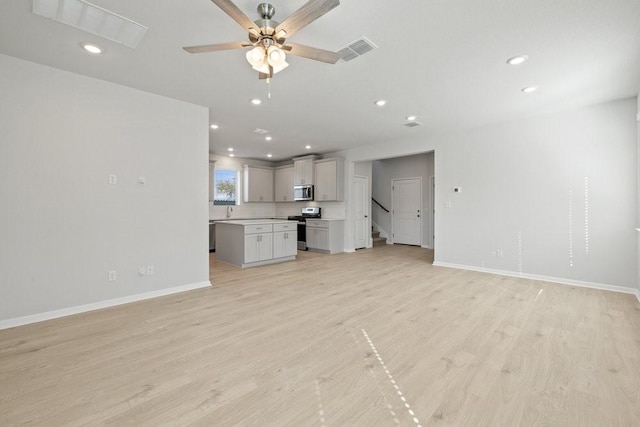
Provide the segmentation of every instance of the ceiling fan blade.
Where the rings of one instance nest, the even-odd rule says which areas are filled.
[[[334,64],[341,58],[340,54],[330,51],[316,48],[300,44],[294,43],[286,43],[288,44],[282,47],[291,54],[302,57],[327,63]]]
[[[183,47],[184,50],[190,53],[202,53],[243,48],[253,46],[249,43],[245,42],[229,42],[231,43],[214,44],[194,46]]]
[[[247,31],[251,28],[255,28],[256,26],[252,20],[243,12],[230,0],[210,0],[215,4]]]
[[[288,38],[301,29],[325,14],[340,4],[339,0],[309,0],[308,2],[278,25],[276,29],[276,34],[282,30],[286,31],[286,38]]]

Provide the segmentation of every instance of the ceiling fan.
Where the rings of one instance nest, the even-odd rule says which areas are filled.
[[[247,31],[249,38],[249,42],[235,42],[185,47],[183,49],[190,53],[201,53],[244,48],[253,48],[246,53],[247,60],[259,74],[259,78],[268,80],[275,74],[288,66],[285,51],[290,54],[327,63],[334,64],[340,59],[340,54],[330,51],[295,43],[286,42],[286,39],[325,14],[340,4],[339,0],[310,0],[281,23],[272,20],[275,10],[274,6],[268,3],[260,3],[257,8],[260,19],[252,21],[230,0],[210,0]]]

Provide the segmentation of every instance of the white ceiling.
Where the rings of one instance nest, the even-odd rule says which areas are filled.
[[[210,131],[210,151],[224,155],[233,146],[237,156],[265,160],[268,152],[276,161],[308,153],[303,146],[310,144],[314,153],[323,153],[368,145],[420,140],[441,133],[632,96],[640,90],[640,1],[636,0],[400,0],[342,0],[341,5],[292,36],[290,41],[335,51],[364,35],[380,47],[355,60],[331,65],[289,55],[290,67],[275,76],[271,86],[272,100],[266,101],[267,87],[245,61],[243,50],[191,55],[182,50],[183,46],[247,40],[246,32],[209,0],[89,0],[93,3],[149,27],[149,31],[134,50],[30,13],[33,0],[7,0],[0,2],[0,49],[1,53],[208,107],[211,121],[221,127]],[[277,12],[273,19],[281,22],[307,1],[303,0],[272,0]],[[84,41],[95,41],[107,50],[100,57],[87,54],[78,45]],[[257,19],[257,0],[236,0],[236,4],[252,19]],[[526,54],[530,60],[519,66],[508,66],[505,61],[511,56]],[[415,114],[423,126],[411,128],[403,126],[407,115]],[[267,142],[252,131],[257,128],[268,129],[274,140]],[[519,90],[535,84],[541,88],[534,94],[525,95]],[[383,108],[375,107],[374,101],[383,98],[390,102]],[[253,107],[248,100],[262,97],[263,105]]]

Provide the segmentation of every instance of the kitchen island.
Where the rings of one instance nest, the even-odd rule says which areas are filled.
[[[297,221],[270,219],[247,219],[243,220],[236,220],[216,221],[216,258],[221,261],[244,268],[295,260],[297,253]]]

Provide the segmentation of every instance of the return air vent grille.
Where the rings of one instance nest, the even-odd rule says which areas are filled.
[[[411,121],[413,122],[409,122],[403,125],[406,127],[410,127],[409,128],[420,126],[422,125],[422,123],[415,121]]]
[[[346,62],[350,61],[378,47],[372,42],[365,37],[361,37],[340,50],[337,52],[341,55],[341,59]]]
[[[146,33],[147,27],[115,13],[95,5],[85,0],[33,0],[32,7],[33,13],[53,20],[132,48],[136,47]]]

